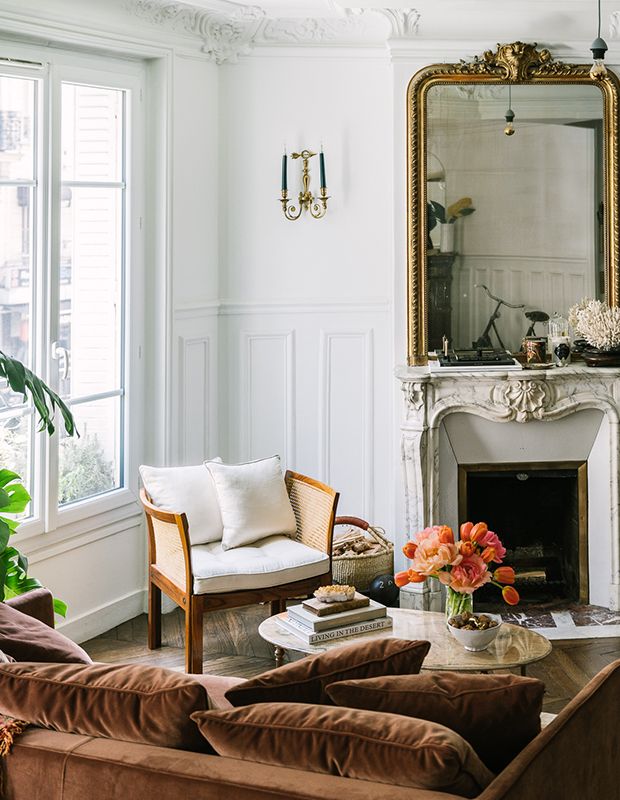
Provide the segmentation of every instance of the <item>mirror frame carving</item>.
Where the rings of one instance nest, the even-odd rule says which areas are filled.
[[[408,209],[407,213],[408,287],[407,293],[408,309],[408,364],[412,367],[428,363],[428,318],[426,174],[427,170],[427,95],[431,88],[438,85],[479,84],[483,85],[588,84],[598,86],[603,96],[603,132],[604,217],[603,221],[605,290],[607,302],[614,307],[620,305],[619,267],[620,263],[618,189],[618,117],[620,82],[616,74],[609,70],[604,78],[596,81],[589,77],[590,64],[574,64],[555,61],[548,49],[537,50],[537,45],[516,42],[497,46],[496,52],[490,50],[468,62],[436,64],[424,67],[412,77],[407,90]]]

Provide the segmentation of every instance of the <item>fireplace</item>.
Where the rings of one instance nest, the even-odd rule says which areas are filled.
[[[559,601],[571,601],[585,603],[589,602],[588,571],[588,495],[586,462],[460,464],[458,468],[458,507],[460,520],[484,521],[499,535],[507,550],[505,562],[515,568],[516,584],[522,603],[547,604]],[[498,593],[491,587],[483,587],[477,594],[478,601],[494,602]]]
[[[430,371],[422,367],[397,368],[404,398],[401,422],[401,451],[405,491],[403,498],[404,531],[398,545],[429,524],[445,523],[456,529],[464,519],[484,520],[494,527],[504,540],[519,526],[522,541],[506,542],[522,573],[522,595],[531,602],[585,603],[620,611],[620,370],[591,369],[577,364],[560,369],[547,369],[536,372],[484,371],[458,373]],[[441,588],[436,580],[406,587],[408,607],[435,610],[441,609]],[[537,523],[544,531],[558,530],[553,542],[536,537]],[[405,567],[404,557],[396,562],[397,570]]]

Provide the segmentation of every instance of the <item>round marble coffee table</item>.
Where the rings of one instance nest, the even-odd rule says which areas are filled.
[[[473,672],[489,672],[494,670],[519,668],[522,675],[526,674],[527,665],[545,658],[552,651],[551,643],[543,636],[531,630],[507,623],[503,624],[494,642],[485,651],[473,652],[465,650],[452,636],[447,629],[444,613],[419,611],[406,609],[388,609],[387,614],[393,618],[393,627],[386,630],[362,634],[313,645],[309,645],[276,623],[277,616],[286,617],[285,613],[268,618],[257,628],[260,636],[275,647],[276,667],[282,664],[284,652],[288,650],[311,654],[320,653],[332,648],[354,643],[362,639],[373,639],[393,637],[411,640],[429,640],[432,646],[421,668],[427,670],[443,670]]]

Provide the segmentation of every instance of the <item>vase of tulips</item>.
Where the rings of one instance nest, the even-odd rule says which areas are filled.
[[[456,540],[452,529],[445,525],[435,525],[418,532],[403,548],[404,555],[411,560],[410,568],[395,575],[395,583],[400,587],[413,583],[419,583],[431,577],[436,578],[447,588],[446,607],[447,618],[473,609],[473,593],[488,582],[500,588],[504,601],[510,605],[516,605],[520,598],[514,586],[515,574],[512,567],[502,565],[506,550],[496,533],[489,530],[485,522],[465,522],[460,527],[458,540]]]

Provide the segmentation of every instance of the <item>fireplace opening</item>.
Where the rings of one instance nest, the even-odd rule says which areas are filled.
[[[507,550],[504,562],[516,569],[516,584],[522,603],[545,604],[557,601],[588,603],[587,504],[587,462],[561,462],[563,463],[459,465],[459,520],[484,521],[497,533]],[[476,603],[497,603],[497,589],[487,586],[476,591]]]

